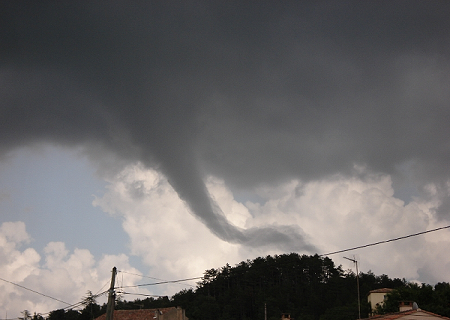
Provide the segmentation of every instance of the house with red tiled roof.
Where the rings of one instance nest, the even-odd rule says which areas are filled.
[[[392,293],[393,289],[387,288],[382,288],[380,289],[376,289],[369,292],[368,299],[368,303],[370,304],[371,308],[371,315],[375,314],[376,309],[379,305],[381,308],[386,299],[388,293]]]
[[[127,310],[114,310],[113,316],[113,320],[189,320],[185,315],[185,310],[180,307],[168,307],[170,308],[149,309]],[[94,319],[97,320],[106,320],[106,313]]]
[[[418,309],[411,310],[399,312],[382,315],[378,315],[365,319],[376,320],[442,320],[447,319],[445,320],[450,320],[450,318],[438,315],[424,310]]]
[[[424,310],[420,310],[416,302],[410,301],[401,301],[399,305],[399,312],[382,315],[375,315],[375,311],[378,306],[383,306],[388,294],[394,291],[393,289],[386,288],[383,288],[370,291],[368,297],[368,301],[371,306],[372,314],[368,319],[373,320],[434,320],[445,319],[450,320],[450,318],[442,316]]]

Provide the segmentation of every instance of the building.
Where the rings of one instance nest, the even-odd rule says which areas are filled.
[[[294,318],[291,318],[290,314],[288,313],[282,313],[281,318],[281,320],[294,320]]]
[[[438,315],[424,310],[416,309],[409,309],[411,310],[394,313],[383,315],[378,315],[365,319],[370,320],[446,320],[450,320],[450,318]]]
[[[417,304],[411,301],[401,301],[399,306],[399,310],[400,312],[418,308]]]
[[[365,319],[370,320],[443,320],[445,319],[450,320],[450,318],[442,316],[423,310],[418,307],[417,303],[409,301],[401,301],[399,307],[399,312],[382,315],[374,315]],[[375,303],[375,305],[371,305],[373,311],[373,307],[377,305],[381,305],[384,301],[380,301],[382,294],[387,294],[393,290],[391,289],[377,289],[379,290],[374,290],[369,293],[374,293],[369,301]]]
[[[113,316],[113,320],[189,320],[185,315],[185,310],[180,307],[170,307],[168,308],[150,309],[128,310],[114,310]],[[97,320],[106,320],[106,313],[94,319]]]
[[[371,308],[371,315],[374,315],[376,310],[377,306],[381,307],[384,303],[387,297],[387,294],[391,293],[394,289],[386,288],[380,288],[382,289],[378,289],[370,291],[368,297],[368,303],[370,304]]]

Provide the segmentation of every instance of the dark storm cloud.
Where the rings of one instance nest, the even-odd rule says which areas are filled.
[[[144,2],[40,2],[2,1],[0,11],[1,49],[0,84],[1,150],[4,155],[13,148],[42,141],[88,146],[93,155],[95,149],[115,153],[121,160],[142,162],[163,171],[176,191],[192,210],[213,232],[224,240],[258,246],[276,242],[294,244],[296,249],[313,250],[304,240],[300,232],[289,228],[241,230],[229,224],[210,198],[203,180],[206,173],[221,177],[231,186],[245,189],[264,183],[278,183],[290,178],[317,179],[338,173],[351,174],[355,164],[366,165],[369,169],[394,175],[394,181],[401,180],[399,166],[412,162],[409,178],[422,185],[433,181],[444,190],[449,177],[447,166],[450,161],[450,118],[449,3],[445,1],[411,2],[398,1],[302,2],[265,3],[233,2],[150,3]]]

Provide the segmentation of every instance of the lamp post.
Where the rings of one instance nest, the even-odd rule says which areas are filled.
[[[356,267],[356,272],[357,286],[358,304],[358,319],[361,319],[360,300],[359,283],[359,276],[358,267],[358,263],[356,259],[353,259],[345,257],[344,258],[355,263]]]

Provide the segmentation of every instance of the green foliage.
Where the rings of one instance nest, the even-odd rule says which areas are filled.
[[[24,317],[19,317],[20,320],[29,320],[33,317],[31,317],[31,313],[27,310],[25,310],[21,312],[23,316]]]
[[[64,320],[78,320],[80,316],[80,313],[78,311],[74,310],[67,310],[64,315]]]
[[[143,300],[139,299],[132,301],[120,300],[116,301],[115,310],[126,310],[141,309],[145,309],[162,308],[169,307],[173,305],[167,296],[162,297],[154,298],[153,297],[149,297]]]
[[[195,293],[195,297],[188,297],[183,302],[183,294],[179,294],[174,297],[174,301],[181,302],[181,306],[186,309],[187,316],[194,320],[210,319],[205,314],[211,314],[211,310],[215,310],[215,318],[222,320],[235,319],[239,320],[252,319],[264,319],[264,306],[266,306],[268,319],[279,319],[282,313],[289,312],[293,318],[303,318],[320,319],[328,305],[339,306],[352,303],[356,298],[356,286],[352,286],[353,294],[343,294],[342,290],[347,291],[346,277],[340,267],[336,267],[331,259],[314,256],[300,255],[294,253],[285,255],[260,257],[252,261],[248,260],[240,263],[234,267],[227,265],[222,268],[207,270]],[[185,294],[192,296],[193,292],[186,292]]]
[[[299,319],[324,320],[331,319],[358,319],[358,303],[356,274],[351,271],[344,272],[340,266],[336,267],[331,259],[324,257],[293,254],[262,257],[242,262],[233,267],[227,264],[223,268],[206,270],[204,276],[197,289],[180,292],[173,297],[173,302],[185,308],[187,316],[192,320],[209,320],[213,309],[217,320],[229,320],[264,319],[264,307],[266,304],[268,320],[280,319],[281,313],[290,313],[292,318]],[[383,312],[398,312],[398,304],[401,295],[403,300],[420,301],[423,308],[447,316],[450,305],[450,286],[445,283],[438,284],[434,288],[428,285],[419,285],[408,283],[403,279],[391,279],[386,275],[377,276],[370,272],[359,274],[361,313],[362,317],[369,317],[370,307],[366,299],[369,291],[386,287],[396,289],[399,296],[386,304],[386,308]]]
[[[85,297],[83,298],[83,302],[84,308],[78,316],[79,317],[72,320],[92,320],[101,315],[101,308],[97,303],[95,297],[92,293],[91,291],[88,291]],[[66,318],[65,320],[70,320]]]
[[[39,314],[38,314],[35,312],[32,318],[32,320],[44,320],[43,316]]]
[[[440,315],[450,317],[450,284],[446,283],[438,283],[433,287],[427,284],[407,283],[405,281],[404,286],[396,288],[393,292],[387,295],[387,299],[382,307],[378,309],[378,313],[382,314],[392,312],[397,312],[400,302],[405,301],[416,302],[420,308]]]
[[[358,308],[357,304],[348,304],[350,305],[339,306],[327,309],[326,310],[322,315],[321,314],[320,320],[339,320],[358,319]]]
[[[65,310],[63,309],[59,309],[51,312],[50,313],[47,319],[48,320],[66,320],[65,317]]]
[[[353,320],[358,318],[357,278],[355,273],[349,270],[344,272],[340,266],[335,266],[332,260],[326,257],[290,254],[261,257],[241,262],[233,267],[228,264],[220,268],[206,270],[196,289],[185,289],[177,293],[170,299],[166,297],[139,299],[128,301],[119,299],[116,303],[116,309],[149,309],[179,306],[185,309],[190,320],[239,320],[264,319],[267,311],[267,320],[280,320],[282,313],[289,313],[295,320]],[[395,289],[389,296],[383,307],[378,309],[378,313],[396,312],[400,301],[416,301],[422,309],[446,316],[450,316],[450,285],[446,283],[438,283],[434,287],[424,284],[409,283],[402,279],[391,279],[386,275],[377,276],[370,272],[359,274],[361,313],[362,318],[367,318],[371,309],[366,299],[369,291],[382,288],[390,288]],[[106,305],[98,306],[94,297],[89,290],[84,300],[84,309],[79,311],[52,310],[47,320],[91,320],[106,312]],[[37,315],[31,320],[45,320]]]
[[[87,296],[83,298],[83,304],[84,308],[80,311],[70,309],[68,310],[61,309],[55,310],[50,312],[46,320],[90,320],[94,319],[102,314],[106,312],[106,305],[102,306],[102,307],[96,303],[95,297],[93,296],[91,291],[87,291]],[[35,314],[32,320],[45,320],[42,316]]]

